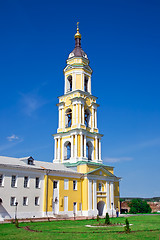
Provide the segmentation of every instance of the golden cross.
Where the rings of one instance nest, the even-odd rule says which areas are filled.
[[[79,22],[77,22],[77,29],[79,29]]]

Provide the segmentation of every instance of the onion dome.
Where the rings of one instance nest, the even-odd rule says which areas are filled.
[[[77,57],[82,57],[88,59],[87,54],[82,50],[81,45],[81,34],[79,32],[79,21],[77,24],[77,31],[74,37],[75,39],[75,46],[74,50],[70,53],[68,58]]]

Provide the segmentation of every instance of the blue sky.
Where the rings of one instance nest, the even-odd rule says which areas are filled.
[[[58,96],[63,95],[64,83],[63,72],[68,54],[74,49],[74,35],[76,31],[76,22],[80,21],[80,31],[82,35],[82,48],[88,55],[93,72],[92,81],[92,94],[98,97],[99,108],[98,115],[98,125],[100,132],[104,135],[102,143],[102,155],[104,163],[115,166],[115,174],[122,177],[120,190],[121,196],[140,197],[147,197],[160,196],[160,93],[160,5],[160,1],[126,1],[107,0],[103,1],[82,1],[78,2],[72,1],[26,0],[0,1],[0,84],[0,155],[16,157],[33,156],[36,160],[53,161],[53,139],[52,134],[56,132],[58,120],[58,111],[56,106]]]

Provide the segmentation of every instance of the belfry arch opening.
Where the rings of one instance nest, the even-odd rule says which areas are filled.
[[[70,74],[67,78],[67,92],[73,91],[72,90],[72,76]]]
[[[92,155],[93,147],[91,142],[89,142],[91,141],[87,142],[86,147],[86,156],[88,160],[92,160]]]
[[[84,78],[84,91],[88,92],[88,77],[86,75]]]
[[[85,111],[85,125],[86,127],[90,127],[90,118],[91,114],[89,110],[87,108]]]
[[[65,141],[64,148],[64,160],[66,160],[70,159],[71,155],[71,144],[68,140],[66,143]]]
[[[66,110],[65,115],[65,127],[68,128],[66,127],[71,127],[72,123],[72,111],[70,108]]]

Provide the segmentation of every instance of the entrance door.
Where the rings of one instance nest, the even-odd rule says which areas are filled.
[[[103,201],[99,201],[97,205],[98,213],[99,216],[101,216],[105,214],[104,209],[105,211],[105,202]]]
[[[59,210],[59,185],[58,181],[53,181],[53,212],[54,214],[58,214]]]

